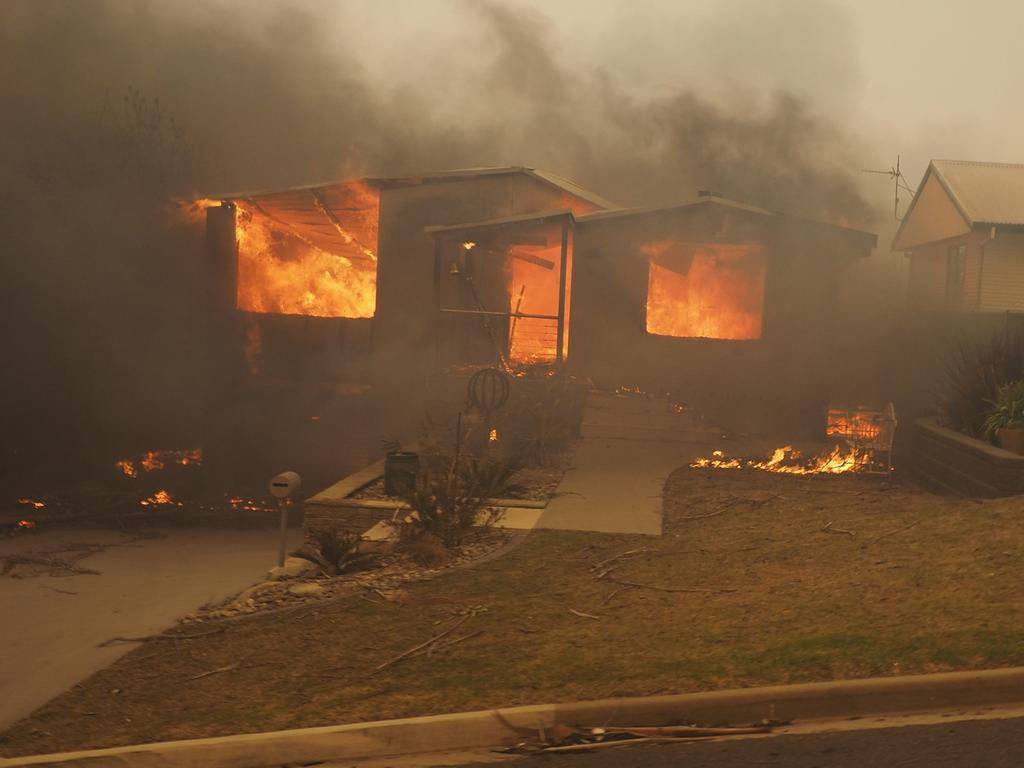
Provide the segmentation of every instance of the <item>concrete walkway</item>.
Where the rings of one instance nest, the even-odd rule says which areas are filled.
[[[101,648],[96,645],[115,636],[138,637],[161,632],[173,625],[174,620],[211,601],[225,599],[260,579],[277,560],[277,530],[173,530],[148,538],[123,532],[74,530],[45,532],[0,541],[0,559],[12,555],[65,559],[96,549],[100,550],[77,561],[77,568],[93,570],[99,574],[33,575],[22,566],[12,572],[23,577],[0,576],[0,616],[4,617],[0,643],[0,730],[8,727],[64,691],[138,646],[134,643],[119,643]],[[290,530],[290,547],[300,544],[301,531]]]
[[[665,481],[673,470],[688,463],[708,450],[706,444],[631,440],[593,437],[582,439],[578,444],[572,466],[567,472],[552,499],[535,524],[539,528],[637,534],[660,535],[662,531],[662,493]]]

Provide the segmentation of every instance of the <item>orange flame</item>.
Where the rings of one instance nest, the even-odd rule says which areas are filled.
[[[870,452],[860,451],[853,448],[844,451],[840,446],[836,446],[828,453],[807,459],[790,445],[774,449],[771,457],[764,461],[726,457],[723,451],[714,451],[710,457],[701,457],[689,465],[694,468],[737,469],[750,469],[777,473],[807,475],[812,474],[839,474],[866,470],[870,467],[872,458]]]
[[[17,524],[17,528],[23,530],[30,530],[36,528],[36,522],[29,520],[19,520]]]
[[[133,478],[138,477],[140,469],[146,472],[165,469],[168,464],[185,466],[194,465],[200,465],[202,460],[202,448],[183,450],[161,450],[147,451],[137,462],[129,459],[122,459],[115,462],[115,466],[119,468],[125,476]]]
[[[649,270],[646,327],[648,333],[663,336],[744,340],[761,338],[766,262],[763,251],[756,244],[698,244],[666,240],[647,243],[640,250],[649,260]]]
[[[544,315],[557,318],[559,307],[561,260],[561,232],[553,230],[548,232],[547,241],[553,245],[516,244],[510,247],[507,261],[511,275],[509,309],[514,314]],[[551,363],[557,358],[557,319],[514,318],[509,322],[509,352],[512,361],[525,364]],[[569,311],[571,302],[572,246],[571,240],[568,245],[566,272],[564,329],[569,329]],[[563,354],[568,355],[569,339],[566,332],[563,344]]]
[[[835,436],[864,441],[874,440],[880,437],[882,433],[882,427],[880,423],[874,421],[871,414],[860,411],[849,411],[834,409],[828,411],[826,432],[827,436]]]
[[[155,494],[139,502],[142,506],[161,505],[167,505],[175,503],[173,498],[167,490],[158,490]]]
[[[376,308],[376,288],[379,199],[378,193],[361,179],[330,187],[330,194],[341,201],[328,210],[319,196],[313,194],[313,203],[323,216],[315,228],[329,227],[342,241],[336,252],[325,250],[314,242],[314,227],[292,226],[273,218],[254,201],[233,201],[236,207],[236,235],[238,246],[238,279],[237,308],[251,312],[331,317],[368,318],[373,316]],[[219,205],[221,200],[202,199],[185,203],[181,208],[183,215],[198,222],[209,207]]]
[[[19,504],[33,507],[35,509],[43,509],[46,505],[44,502],[27,498],[22,498],[18,500]]]

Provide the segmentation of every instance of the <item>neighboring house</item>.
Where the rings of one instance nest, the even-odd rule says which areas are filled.
[[[905,252],[910,259],[909,304],[912,309],[988,313],[1024,312],[1024,165],[946,160],[932,160],[893,241],[892,250]]]

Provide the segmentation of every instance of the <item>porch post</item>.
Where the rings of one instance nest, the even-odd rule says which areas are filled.
[[[556,361],[559,368],[564,364],[565,336],[565,296],[567,280],[567,263],[569,220],[567,217],[563,222],[562,229],[559,292],[559,297],[557,325],[557,354]]]

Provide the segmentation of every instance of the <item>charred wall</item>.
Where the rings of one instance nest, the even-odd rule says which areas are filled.
[[[645,215],[585,220],[577,225],[572,315],[570,367],[577,373],[590,378],[600,387],[638,386],[647,391],[670,392],[724,428],[740,432],[811,433],[821,428],[828,403],[835,302],[844,263],[863,252],[863,247],[835,235],[832,228],[716,205],[702,205]],[[767,258],[761,339],[740,341],[699,338],[678,338],[648,334],[645,322],[649,266],[642,252],[643,244],[667,237],[703,243],[759,243]]]

